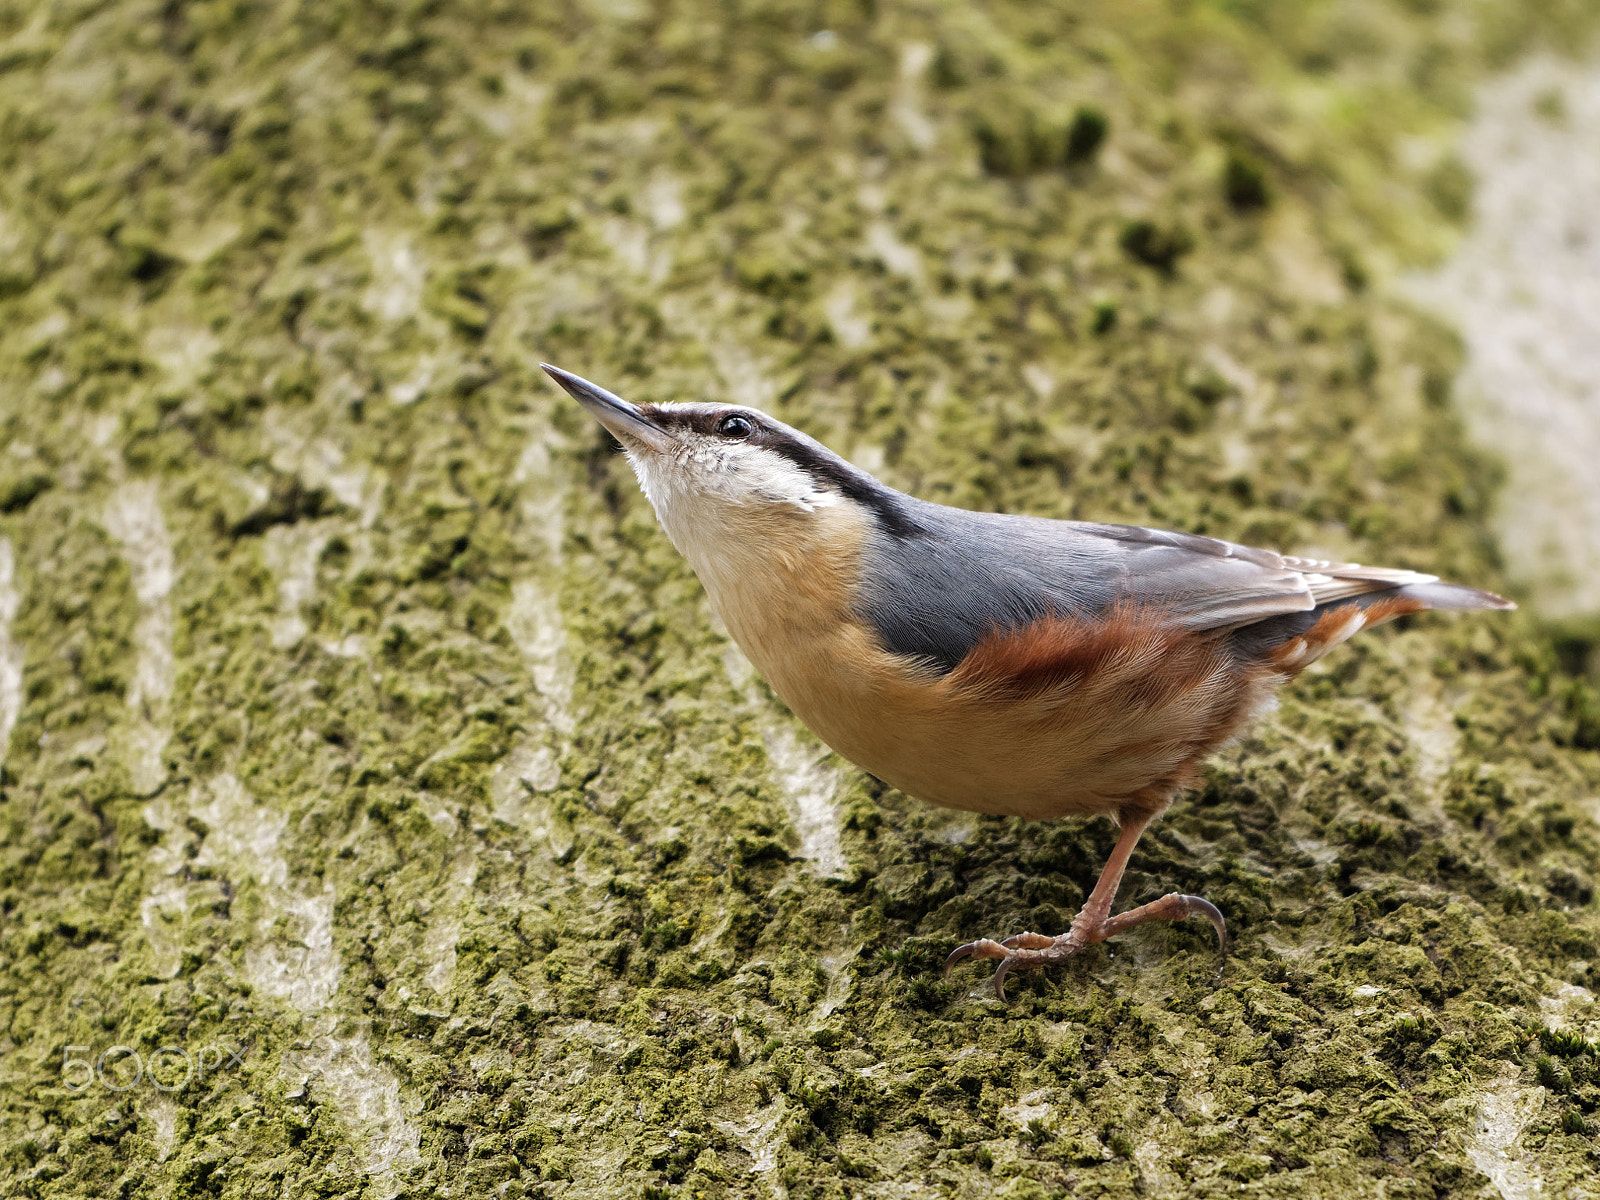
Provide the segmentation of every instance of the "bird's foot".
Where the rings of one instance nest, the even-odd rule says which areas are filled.
[[[1130,928],[1154,920],[1181,920],[1192,915],[1204,915],[1216,929],[1220,951],[1226,948],[1225,919],[1216,907],[1201,897],[1174,893],[1115,917],[1092,918],[1088,909],[1080,912],[1067,932],[1056,937],[1027,932],[998,941],[981,939],[957,948],[946,960],[944,971],[946,978],[955,964],[967,958],[992,958],[1001,960],[993,978],[997,998],[1004,1000],[1003,981],[1012,970],[1063,963],[1087,945],[1096,944]]]

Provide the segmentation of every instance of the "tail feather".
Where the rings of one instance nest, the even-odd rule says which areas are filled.
[[[1493,593],[1463,585],[1428,580],[1341,597],[1319,605],[1309,611],[1276,617],[1236,631],[1236,644],[1249,655],[1265,659],[1277,669],[1294,675],[1362,630],[1398,617],[1428,610],[1516,609],[1515,603]]]
[[[1432,582],[1406,585],[1398,589],[1396,594],[1422,602],[1427,609],[1452,611],[1482,609],[1511,610],[1517,607],[1515,603],[1491,592],[1463,585],[1434,581]]]

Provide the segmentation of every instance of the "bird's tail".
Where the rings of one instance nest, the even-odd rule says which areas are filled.
[[[1518,607],[1515,603],[1496,594],[1477,588],[1434,580],[1430,582],[1413,584],[1382,592],[1368,593],[1352,599],[1357,602],[1379,603],[1387,598],[1402,597],[1421,604],[1423,609],[1442,610],[1462,610],[1485,609],[1510,610]]]
[[[1277,669],[1295,675],[1362,630],[1398,617],[1428,610],[1515,609],[1515,603],[1490,592],[1466,586],[1429,580],[1378,589],[1332,600],[1304,614],[1297,614],[1299,627],[1281,632],[1266,657]]]

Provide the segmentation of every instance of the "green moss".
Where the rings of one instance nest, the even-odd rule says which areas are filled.
[[[460,7],[332,4],[0,12],[0,532],[14,547],[24,697],[0,782],[0,1179],[16,1195],[488,1194],[849,1196],[911,1182],[972,1194],[1456,1194],[1488,1185],[1472,1164],[1479,1097],[1509,1070],[1544,1086],[1523,1153],[1553,1193],[1583,1176],[1599,1078],[1576,986],[1596,987],[1593,637],[1515,617],[1423,618],[1359,640],[1289,690],[1278,713],[1214,762],[1134,856],[1122,903],[1201,891],[1226,911],[1235,942],[1220,966],[1204,928],[1149,929],[991,999],[977,971],[937,975],[955,941],[1068,921],[1115,838],[1106,822],[1040,824],[934,812],[830,759],[844,869],[824,879],[804,858],[774,746],[803,734],[726,652],[699,591],[604,435],[537,373],[544,358],[644,400],[704,397],[760,402],[924,497],[970,506],[1156,524],[1412,567],[1495,586],[1498,562],[1484,525],[1500,476],[1452,415],[1455,339],[1387,296],[1393,271],[1445,252],[1471,197],[1398,139],[1447,136],[1472,83],[1530,46],[1581,44],[1583,5],[1000,4],[915,13],[894,6]],[[118,1047],[203,1051],[207,1074],[181,1092],[67,1090],[62,1060]],[[157,598],[129,536],[108,533],[108,505],[140,480],[154,483],[176,571]],[[164,733],[156,793],[137,791],[131,737]],[[1541,998],[1577,1006],[1549,1026]]]
[[[1235,210],[1246,211],[1267,207],[1270,198],[1265,169],[1258,159],[1234,147],[1229,151],[1223,167],[1222,184],[1223,195]]]
[[[1162,226],[1152,221],[1140,219],[1127,223],[1119,234],[1118,243],[1133,259],[1167,274],[1171,274],[1179,258],[1191,252],[1194,247],[1193,237],[1180,225]]]

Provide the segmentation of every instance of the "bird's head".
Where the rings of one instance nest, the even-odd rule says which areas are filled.
[[[808,436],[759,411],[743,406],[702,403],[635,405],[571,373],[546,365],[543,369],[619,440],[646,494],[673,543],[698,566],[714,544],[733,537],[797,534],[844,508],[864,509],[881,523],[902,513],[899,495]]]

